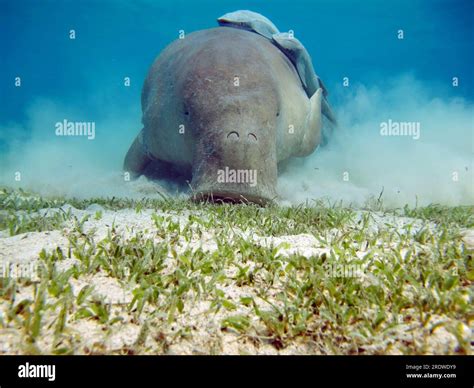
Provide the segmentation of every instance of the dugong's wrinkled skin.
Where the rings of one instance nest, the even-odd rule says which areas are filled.
[[[253,12],[248,10],[241,10],[229,13],[222,16],[217,19],[218,23],[222,26],[230,26],[236,28],[240,28],[255,32],[267,38],[268,39],[272,39],[272,35],[279,32],[277,28],[269,19],[258,13]]]
[[[180,174],[190,180],[195,198],[229,199],[233,201],[243,200],[263,204],[270,202],[276,197],[276,183],[279,163],[293,156],[305,156],[311,154],[320,142],[321,130],[321,88],[309,99],[302,86],[294,67],[286,56],[269,40],[257,34],[240,29],[219,27],[189,34],[185,38],[171,43],[155,60],[144,83],[142,94],[143,128],[131,146],[125,158],[123,169],[134,177],[143,174],[162,176]],[[225,168],[236,171],[256,171],[256,182],[223,182],[216,178]]]
[[[327,97],[327,91],[321,80],[317,75],[314,69],[311,58],[305,47],[303,45],[298,39],[288,33],[284,32],[285,33],[276,33],[272,35],[272,39],[275,45],[283,51],[295,66],[302,82],[309,96],[313,95],[317,89],[322,88],[324,97]],[[336,119],[326,99],[323,97],[322,106],[322,113],[334,124],[336,124]]]

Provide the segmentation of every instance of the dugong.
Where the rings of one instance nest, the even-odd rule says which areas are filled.
[[[321,136],[321,107],[322,89],[320,88],[309,98],[292,63],[269,39],[244,29],[218,27],[191,33],[171,43],[155,60],[146,78],[142,91],[142,129],[127,152],[123,170],[133,178],[143,174],[155,177],[175,178],[179,175],[190,181],[194,200],[217,200],[237,202],[251,202],[263,205],[273,201],[277,196],[276,187],[279,164],[291,157],[310,155],[319,144]]]

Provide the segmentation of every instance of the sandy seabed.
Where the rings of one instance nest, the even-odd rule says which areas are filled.
[[[250,318],[249,331],[245,334],[222,325],[228,317],[249,316],[250,308],[237,302],[250,297],[258,299],[258,291],[255,287],[233,281],[238,270],[238,259],[236,264],[224,267],[225,279],[218,286],[226,300],[233,304],[232,308],[213,309],[213,298],[188,291],[182,294],[182,309],[173,320],[167,319],[167,311],[159,312],[160,296],[155,306],[147,303],[139,316],[129,307],[133,300],[136,283],[123,281],[110,275],[104,268],[70,277],[69,283],[75,298],[87,286],[93,286],[89,298],[103,301],[108,307],[111,316],[120,318],[112,325],[105,325],[96,319],[77,319],[71,314],[66,317],[65,336],[76,354],[107,354],[111,353],[154,354],[158,353],[175,354],[347,354],[355,353],[376,354],[403,354],[406,344],[412,344],[422,354],[452,354],[457,352],[460,338],[447,329],[452,318],[434,313],[423,326],[416,319],[412,321],[406,319],[379,338],[357,345],[357,352],[352,342],[341,338],[339,347],[331,349],[325,345],[325,338],[334,343],[331,331],[321,323],[321,332],[311,338],[300,337],[289,341],[283,346],[264,336],[265,329],[255,315]],[[181,225],[192,222],[190,216],[202,217],[198,212],[162,212],[151,209],[108,210],[94,203],[82,211],[65,204],[62,208],[40,210],[39,214],[51,215],[57,212],[68,212],[77,220],[86,220],[82,226],[82,233],[89,236],[95,245],[112,233],[122,241],[129,241],[138,235],[160,244],[168,238],[159,233],[153,216],[167,217]],[[65,257],[54,264],[59,274],[81,265],[81,261],[74,256],[69,238],[74,228],[73,222],[67,222],[56,230],[23,233],[9,237],[8,230],[0,233],[0,263],[3,269],[29,270],[39,263],[41,250],[49,253],[61,250]],[[6,319],[12,302],[2,299],[0,303],[0,316],[4,325],[0,330],[0,351],[5,354],[50,353],[57,338],[54,333],[58,313],[53,303],[59,299],[47,295],[52,307],[45,311],[41,321],[41,333],[34,342],[34,347],[27,346],[24,332],[10,319]],[[279,236],[260,236],[249,230],[234,229],[229,239],[239,235],[255,246],[277,247],[279,258],[297,254],[308,259],[331,253],[330,245],[321,244],[321,239],[311,233]],[[402,234],[415,234],[423,228],[437,228],[434,223],[406,217],[401,217],[373,212],[367,233],[383,229]],[[180,251],[200,249],[210,255],[219,249],[212,229],[207,229],[199,237],[187,241],[178,235],[172,241],[178,256],[169,254],[164,261],[163,276],[177,269]],[[34,273],[29,281],[18,284],[14,301],[34,301],[39,280]],[[462,340],[472,343],[473,320],[467,317],[458,327]],[[474,250],[474,230],[465,228],[461,242],[467,250]],[[277,296],[283,280],[276,278],[267,295],[270,303],[279,304]],[[377,285],[379,280],[370,273],[362,271],[359,279],[365,286]],[[332,229],[325,238],[329,242],[344,232]],[[356,257],[364,258],[367,253],[362,246],[355,246]],[[250,259],[243,261],[240,266],[249,266],[250,270],[258,264]],[[365,212],[361,211],[349,223],[357,224]],[[269,305],[259,300],[257,304],[262,310]]]

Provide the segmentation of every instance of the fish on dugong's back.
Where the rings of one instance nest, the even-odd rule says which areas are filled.
[[[316,73],[313,66],[311,58],[303,44],[291,34],[285,32],[280,33],[277,27],[267,18],[261,14],[246,10],[239,10],[224,15],[217,19],[218,23],[223,26],[245,29],[259,34],[271,40],[291,60],[297,71],[308,95],[310,97],[315,93],[318,88],[322,88],[323,92],[322,108],[322,112],[333,125],[337,125],[337,120],[326,98],[328,93],[326,88]]]
[[[277,197],[276,186],[279,163],[293,156],[305,156],[311,154],[320,142],[321,130],[321,102],[322,90],[318,89],[309,99],[290,60],[269,40],[257,34],[241,29],[219,27],[195,32],[170,44],[155,60],[144,83],[142,94],[143,128],[131,146],[125,158],[124,170],[134,177],[144,174],[149,176],[175,178],[178,174],[189,181],[196,199],[243,201],[265,204]]]
[[[277,28],[269,19],[262,15],[258,13],[247,10],[240,10],[234,12],[228,13],[222,16],[217,19],[219,25],[223,26],[227,26],[240,28],[255,32],[267,38],[268,39],[272,39],[272,35],[279,32]]]
[[[321,82],[319,77],[316,74],[309,54],[301,42],[291,34],[286,32],[281,33],[272,34],[272,39],[276,46],[280,48],[290,59],[297,69],[299,75],[309,95],[312,95],[319,87],[323,87],[323,94],[326,95],[327,93]]]
[[[294,65],[307,92],[308,96],[312,96],[319,88],[323,89],[322,113],[334,124],[337,124],[336,117],[332,111],[325,97],[327,96],[327,91],[321,80],[314,70],[313,62],[308,52],[301,42],[291,34],[287,32],[282,32],[272,35],[273,42],[291,61]]]

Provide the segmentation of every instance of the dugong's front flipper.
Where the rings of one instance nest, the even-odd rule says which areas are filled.
[[[247,10],[241,10],[229,13],[222,16],[217,19],[220,26],[229,26],[237,28],[240,28],[255,32],[271,40],[273,34],[279,33],[279,31],[275,25],[267,18],[260,14]]]
[[[152,160],[148,155],[144,147],[143,142],[143,130],[141,130],[130,147],[126,155],[124,162],[123,169],[125,173],[129,173],[131,178],[136,178],[143,173]]]
[[[278,33],[272,35],[272,40],[275,45],[280,48],[293,63],[300,77],[302,83],[308,95],[309,96],[313,96],[317,89],[321,87],[323,94],[322,103],[322,112],[333,124],[337,124],[336,119],[325,97],[327,94],[327,90],[320,79],[315,72],[310,55],[309,54],[301,42],[296,38],[288,33]]]
[[[332,124],[336,125],[338,124],[337,121],[336,117],[333,112],[326,98],[324,96],[322,99],[322,112],[328,119]]]
[[[321,107],[322,97],[322,90],[320,87],[310,99],[309,110],[305,122],[305,126],[303,129],[303,134],[300,149],[296,156],[306,156],[311,154],[320,143],[321,139],[322,121]]]

